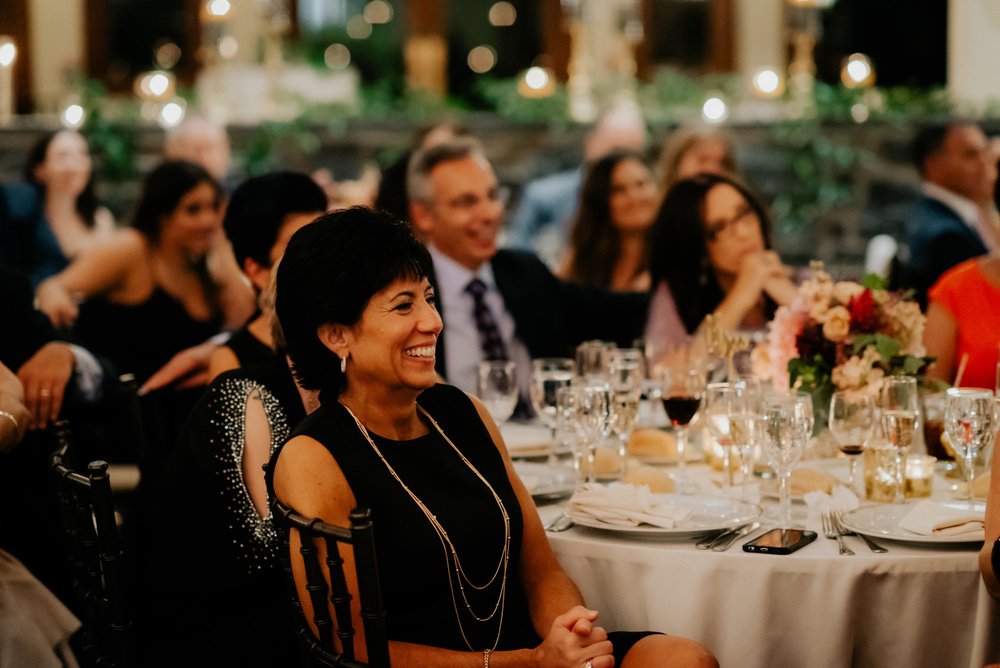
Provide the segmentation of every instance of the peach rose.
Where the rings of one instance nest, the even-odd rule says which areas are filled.
[[[829,309],[824,316],[823,325],[823,334],[826,339],[835,342],[843,341],[849,333],[850,329],[850,313],[844,306],[836,306]]]

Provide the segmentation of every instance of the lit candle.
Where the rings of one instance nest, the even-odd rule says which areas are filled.
[[[906,497],[931,497],[934,469],[934,465],[937,460],[932,456],[911,456],[906,459],[905,466],[905,476],[904,491]]]
[[[12,38],[8,36],[0,35],[0,124],[8,124],[12,118],[14,106],[13,73],[14,63],[16,59],[17,51],[16,46]]]

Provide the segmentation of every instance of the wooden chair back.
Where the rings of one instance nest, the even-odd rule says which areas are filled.
[[[300,622],[300,634],[314,657],[326,665],[350,668],[369,666],[373,668],[390,668],[387,633],[376,559],[371,514],[367,509],[355,509],[350,515],[351,527],[342,527],[304,516],[274,498],[271,503],[273,517],[278,526],[283,545],[282,554],[288,581],[291,585],[293,602]],[[367,663],[358,662],[354,645],[355,632],[351,616],[351,594],[347,588],[343,560],[338,549],[341,543],[353,548],[367,655]],[[299,552],[303,563],[312,610],[312,620],[318,634],[318,639],[307,623],[292,574],[292,556],[289,549],[290,531],[296,531],[300,540]],[[321,564],[315,540],[324,541],[327,552],[326,564]],[[340,642],[340,651],[335,650],[334,633]]]
[[[107,462],[91,461],[85,473],[74,470],[68,462],[71,446],[71,434],[67,423],[63,421],[52,426],[56,448],[50,458],[50,466],[55,482],[73,589],[82,604],[85,616],[82,632],[82,651],[93,665],[122,668],[130,665],[133,624],[130,609],[127,603],[124,556],[113,503]]]

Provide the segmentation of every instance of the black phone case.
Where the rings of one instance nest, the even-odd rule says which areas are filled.
[[[805,530],[803,533],[801,540],[794,545],[785,547],[779,546],[767,546],[755,544],[759,537],[743,545],[742,548],[745,552],[754,553],[784,555],[790,554],[798,550],[815,541],[817,537],[817,532]]]

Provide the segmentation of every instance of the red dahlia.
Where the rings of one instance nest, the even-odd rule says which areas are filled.
[[[851,317],[851,331],[858,333],[873,333],[877,331],[879,323],[878,305],[870,289],[866,289],[858,295],[851,298],[847,306]]]

